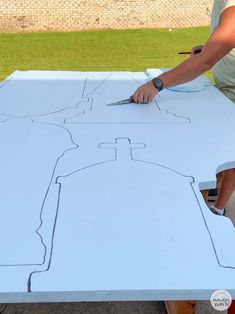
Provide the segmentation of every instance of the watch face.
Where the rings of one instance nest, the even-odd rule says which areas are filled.
[[[161,79],[159,78],[154,78],[152,81],[157,90],[160,91],[163,89],[163,83]]]

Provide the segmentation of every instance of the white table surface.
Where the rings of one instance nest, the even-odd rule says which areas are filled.
[[[131,104],[120,106],[105,106],[111,102],[129,97],[136,88],[162,70],[150,69],[145,72],[79,72],[39,71],[15,72],[0,84],[0,169],[1,175],[0,222],[0,302],[30,302],[144,300],[208,300],[215,289],[227,289],[235,299],[235,236],[234,227],[230,219],[212,214],[204,202],[200,190],[215,187],[215,173],[235,166],[235,106],[203,77],[186,84],[161,92],[151,104]]]

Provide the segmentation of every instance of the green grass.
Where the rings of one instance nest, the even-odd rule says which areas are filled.
[[[71,70],[94,71],[122,70],[135,71],[142,71],[148,68],[159,68],[174,67],[187,57],[176,53],[183,50],[189,50],[194,46],[198,44],[203,44],[209,36],[209,28],[205,27],[198,28],[178,29],[172,29],[172,31],[161,29],[127,30],[110,30],[62,33],[32,33],[0,34],[0,81],[16,70]]]

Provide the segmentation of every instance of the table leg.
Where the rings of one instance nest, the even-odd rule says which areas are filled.
[[[205,202],[209,201],[208,200],[209,189],[208,191],[208,189],[206,190],[201,190],[201,192]]]
[[[168,314],[195,314],[195,310],[196,302],[190,301],[165,301],[165,304],[167,311]]]
[[[222,181],[223,175],[223,171],[221,172],[216,175],[217,181],[217,188],[220,189]]]
[[[235,312],[235,300],[233,300],[231,305],[228,310],[228,314],[234,314]]]

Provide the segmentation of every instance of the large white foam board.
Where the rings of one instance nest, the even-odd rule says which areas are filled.
[[[235,112],[235,106],[203,77],[161,93],[149,104],[132,104],[121,106],[106,106],[112,102],[129,97],[136,88],[163,70],[150,69],[145,72],[79,72],[39,71],[15,72],[0,85],[0,168],[1,174],[0,227],[0,302],[32,302],[122,300],[166,300],[209,299],[212,292],[219,288],[228,289],[235,298],[235,234],[233,224],[228,218],[215,216],[208,209],[201,196],[200,189],[215,187],[215,173],[235,166],[235,143],[233,139]],[[215,150],[219,142],[220,150]]]

